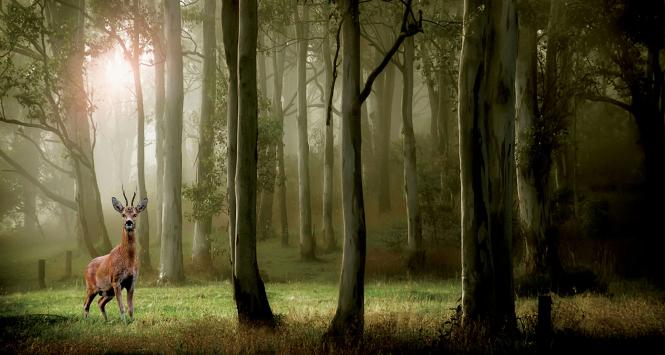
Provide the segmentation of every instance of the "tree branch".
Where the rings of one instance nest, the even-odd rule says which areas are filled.
[[[598,95],[587,95],[583,97],[587,100],[597,102],[602,102],[611,104],[624,110],[632,114],[634,114],[634,110],[632,106],[628,104],[618,100],[604,96]]]
[[[405,39],[422,31],[422,14],[421,12],[419,20],[415,20],[415,16],[413,14],[411,6],[412,0],[408,0],[404,2],[405,10],[402,21],[400,33],[395,42],[385,56],[381,63],[372,71],[368,77],[364,87],[360,94],[359,99],[361,104],[365,101],[371,92],[373,83],[379,75],[389,63],[394,55],[398,50]],[[409,16],[415,21],[413,23],[409,24]]]
[[[332,78],[330,93],[328,99],[326,110],[326,126],[330,125],[332,119],[333,101],[336,80],[337,78],[338,59],[340,50],[340,34],[342,27],[343,17],[336,32],[336,49],[335,54],[333,59]]]
[[[63,168],[56,164],[46,157],[46,155],[39,145],[35,140],[28,136],[21,130],[16,133],[33,144],[35,148],[39,153],[42,159],[49,165],[55,169],[72,178],[74,178],[74,173],[71,171]]]
[[[15,169],[17,173],[21,175],[27,180],[41,190],[43,194],[66,207],[71,209],[78,212],[77,204],[73,201],[65,198],[57,194],[52,192],[49,188],[44,185],[36,178],[29,173],[18,163],[9,157],[4,151],[0,150],[0,157],[4,159],[10,165]]]

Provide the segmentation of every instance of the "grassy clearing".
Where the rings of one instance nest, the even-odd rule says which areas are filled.
[[[72,285],[41,291],[21,292],[0,296],[1,352],[167,352],[224,352],[228,353],[251,352],[304,353],[321,352],[320,339],[334,313],[337,295],[336,285],[332,283],[309,282],[268,283],[266,287],[272,307],[281,324],[276,331],[238,329],[230,285],[227,281],[176,287],[139,287],[136,292],[136,320],[126,325],[120,318],[115,300],[106,308],[111,321],[104,322],[98,309],[93,306],[88,320],[82,318],[83,289]],[[455,280],[419,280],[421,281],[369,282],[366,291],[366,337],[363,351],[374,352],[434,351],[441,348],[452,349],[455,341],[443,335],[447,329],[446,321],[452,317],[460,293],[459,282]],[[580,339],[595,341],[593,347],[621,340],[623,345],[652,340],[661,345],[665,336],[665,306],[657,294],[631,297],[584,294],[565,298],[555,298],[554,311],[555,330],[562,340],[558,346],[564,349],[569,345],[564,339],[580,344]],[[520,299],[516,305],[520,323],[527,330],[519,341],[520,349],[532,350],[536,305],[534,299]],[[612,345],[612,349],[627,349]]]
[[[177,287],[157,287],[154,273],[142,272],[135,297],[136,320],[128,325],[121,321],[115,300],[107,306],[110,322],[104,322],[97,307],[93,304],[89,320],[82,319],[84,284],[80,273],[89,260],[85,254],[75,253],[72,279],[62,280],[64,273],[64,250],[74,247],[65,243],[52,244],[35,241],[0,238],[0,353],[125,352],[322,353],[320,339],[334,313],[337,300],[340,253],[322,255],[317,262],[300,263],[297,247],[283,247],[275,240],[258,243],[259,262],[272,308],[280,323],[275,331],[238,329],[230,284],[226,280],[228,268],[223,250],[215,259],[216,272],[213,277],[198,277],[189,272],[187,284]],[[365,309],[366,319],[363,348],[354,351],[373,353],[434,352],[467,352],[475,345],[451,335],[452,321],[461,293],[459,278],[440,278],[436,273],[417,280],[408,279],[403,272],[401,254],[381,248],[370,236],[368,259]],[[555,338],[553,347],[556,352],[589,351],[608,353],[642,353],[665,347],[665,293],[648,287],[643,281],[622,281],[611,282],[607,295],[587,293],[565,298],[554,297],[553,315]],[[527,353],[535,351],[534,334],[537,307],[534,298],[519,298],[516,305],[521,335],[505,344],[480,345],[482,349],[510,353]],[[47,290],[36,290],[36,261],[39,257],[47,260]],[[450,261],[442,254],[433,253],[430,268],[458,263],[452,256]],[[191,242],[186,238],[183,251],[187,257]],[[152,257],[160,255],[155,246]]]

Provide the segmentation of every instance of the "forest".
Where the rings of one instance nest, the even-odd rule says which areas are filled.
[[[665,213],[665,0],[0,0],[0,353],[451,353],[455,354],[660,353],[665,346],[665,272],[662,261],[665,237],[660,220]]]

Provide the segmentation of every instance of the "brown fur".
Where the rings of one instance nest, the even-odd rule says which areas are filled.
[[[109,254],[95,258],[87,265],[84,275],[86,282],[87,292],[84,304],[84,317],[88,316],[90,304],[97,295],[101,296],[98,303],[101,312],[105,319],[108,320],[105,310],[105,305],[116,296],[122,318],[125,318],[125,310],[122,298],[122,289],[127,289],[127,305],[130,318],[133,318],[133,294],[139,271],[136,253],[135,228],[128,232],[123,226],[121,243],[111,250]],[[137,208],[129,206],[121,209],[124,221],[132,221],[142,211],[141,207]]]

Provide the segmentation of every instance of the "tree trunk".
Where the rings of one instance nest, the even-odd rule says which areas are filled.
[[[538,132],[542,132],[537,105],[537,35],[535,23],[525,2],[519,17],[519,35],[515,85],[516,97],[516,105],[517,189],[519,205],[519,220],[525,242],[525,261],[527,277],[545,281],[543,293],[549,291],[557,278],[560,265],[556,245],[552,245],[553,237],[551,215],[549,209],[549,179],[552,162],[551,157],[551,147],[540,144],[542,140],[538,139]]]
[[[515,6],[512,0],[487,1],[483,0],[465,0],[463,40],[459,78],[460,176],[462,191],[462,303],[464,324],[478,323],[490,326],[491,331],[515,327],[515,315],[512,266],[510,242],[512,237],[512,180],[513,172],[515,59],[517,42],[517,27]]]
[[[435,86],[434,74],[435,73],[432,67],[432,63],[430,59],[429,45],[425,40],[422,45],[423,69],[427,87],[430,110],[430,131],[432,142],[432,144],[438,144],[439,140],[438,117],[439,117],[438,112],[439,96]]]
[[[208,192],[214,184],[212,172],[214,164],[213,160],[214,134],[214,121],[215,117],[214,106],[216,98],[216,43],[215,24],[216,0],[205,0],[203,11],[203,77],[201,109],[199,128],[198,163],[197,168],[197,186]],[[206,211],[206,215],[196,220],[192,249],[192,259],[194,266],[200,270],[208,272],[212,270],[211,242],[212,220],[212,215]]]
[[[101,237],[100,253],[105,253],[111,250],[111,246],[104,220],[94,166],[93,148],[90,134],[89,115],[83,75],[85,18],[79,9],[85,8],[85,0],[70,0],[63,3],[48,2],[54,22],[53,26],[68,33],[60,38],[67,38],[67,45],[55,37],[52,42],[56,56],[62,58],[65,63],[63,76],[68,84],[64,87],[62,101],[68,121],[66,122],[72,138],[82,153],[82,158],[73,153],[73,164],[76,180],[76,191],[80,229],[85,240],[91,257],[100,255],[92,244]]]
[[[261,182],[258,216],[259,236],[260,240],[265,240],[271,238],[273,233],[272,228],[272,213],[274,197],[273,195],[275,183],[277,164],[277,155],[276,153],[277,147],[271,145],[266,147],[261,159],[268,167],[265,172],[266,176],[262,177],[266,180]],[[260,87],[263,95],[267,98],[268,94],[267,86],[268,82],[266,71],[266,56],[261,52],[259,52],[258,65]],[[281,109],[281,104],[276,106],[274,94],[271,105],[273,105],[272,116],[268,119],[274,120],[276,115],[280,113],[276,111]],[[273,76],[278,75],[273,72]],[[281,102],[281,93],[279,99]],[[259,37],[261,40],[263,37]]]
[[[402,124],[404,171],[404,190],[407,212],[408,240],[409,257],[408,262],[408,270],[416,272],[421,271],[424,266],[424,251],[422,247],[422,228],[417,183],[416,144],[412,121],[413,119],[413,92],[414,78],[413,67],[415,52],[413,36],[404,41],[404,45],[403,86],[402,111]]]
[[[159,278],[161,282],[181,282],[184,278],[182,243],[182,209],[181,205],[182,165],[183,92],[183,69],[181,39],[181,17],[180,2],[176,0],[164,0],[166,44],[166,64],[167,68],[166,87],[165,133],[164,150],[165,155],[164,170],[164,188],[162,219],[162,239],[160,261],[160,273]]]
[[[286,194],[283,145],[283,124],[284,118],[283,114],[282,99],[284,72],[284,64],[285,60],[284,49],[280,49],[275,52],[272,57],[273,75],[273,89],[272,108],[275,119],[279,120],[281,126],[280,137],[275,148],[276,154],[275,156],[277,165],[276,168],[278,207],[280,211],[281,231],[281,242],[283,246],[288,245],[288,222],[287,217]],[[282,44],[283,38],[279,33],[275,33],[275,45],[278,46]]]
[[[238,78],[237,74],[238,62],[238,6],[238,0],[222,0],[222,22],[223,38],[226,61],[229,74],[229,81],[227,99],[227,146],[227,190],[228,212],[228,232],[230,247],[229,256],[232,270],[234,270],[235,251],[236,215],[236,188],[235,182],[237,151],[238,100]],[[234,280],[235,286],[235,276],[232,276]]]
[[[333,203],[333,185],[334,147],[333,122],[326,122],[328,112],[331,108],[329,106],[333,76],[333,65],[330,51],[330,47],[328,31],[328,21],[324,31],[324,37],[322,45],[322,52],[325,74],[325,78],[324,95],[323,99],[325,107],[324,114],[325,136],[324,159],[323,206],[323,231],[326,251],[331,252],[338,248],[334,235],[332,209]]]
[[[21,210],[23,217],[23,226],[22,231],[25,236],[36,237],[39,233],[44,238],[38,219],[37,206],[37,196],[38,188],[32,183],[28,181],[22,181],[21,188],[23,205]],[[35,147],[25,139],[20,146],[22,165],[28,173],[35,177],[39,177],[40,165],[40,156],[38,151],[38,147]],[[35,143],[41,141],[41,132],[36,129],[25,129],[24,134]]]
[[[155,210],[156,231],[155,236],[157,241],[161,243],[162,237],[162,222],[164,169],[164,142],[165,130],[164,123],[165,89],[165,59],[164,33],[161,23],[164,17],[164,7],[159,3],[155,5],[158,16],[158,20],[153,33],[154,52],[155,100],[155,154],[156,164],[155,193],[156,197]]]
[[[131,66],[133,75],[137,109],[137,163],[138,189],[139,201],[148,196],[147,193],[145,179],[145,134],[144,130],[145,122],[145,113],[144,108],[142,84],[140,72],[140,65],[139,22],[135,17],[133,22]],[[138,224],[138,233],[140,248],[139,255],[140,269],[147,271],[152,269],[150,256],[149,245],[150,236],[149,233],[149,220],[147,212]],[[134,16],[138,16],[139,12],[139,0],[133,0]]]
[[[238,57],[238,122],[237,161],[235,181],[236,187],[236,225],[234,271],[234,294],[240,323],[249,325],[258,324],[274,325],[274,321],[263,283],[258,270],[256,250],[256,204],[258,108],[256,72],[256,49],[258,29],[256,0],[243,0],[239,5]]]
[[[395,65],[388,65],[385,70],[383,88],[379,102],[377,122],[377,131],[376,146],[374,151],[377,162],[378,205],[379,213],[383,214],[391,211],[390,165],[391,141],[392,107],[395,85]]]
[[[298,39],[297,56],[298,106],[298,115],[297,119],[298,129],[298,160],[299,190],[300,252],[302,260],[310,260],[315,258],[315,247],[311,224],[311,203],[309,169],[309,158],[307,101],[306,78],[306,74],[308,43],[307,39],[308,33],[308,6],[303,6],[303,10],[302,19],[299,19],[297,5],[296,8],[296,35]]]
[[[364,281],[366,250],[366,232],[362,177],[360,109],[362,104],[359,99],[360,77],[360,34],[358,0],[339,0],[338,8],[343,17],[342,29],[343,55],[342,133],[342,182],[344,229],[344,249],[342,259],[342,272],[340,282],[337,310],[325,336],[340,341],[356,341],[362,338],[364,327]]]

